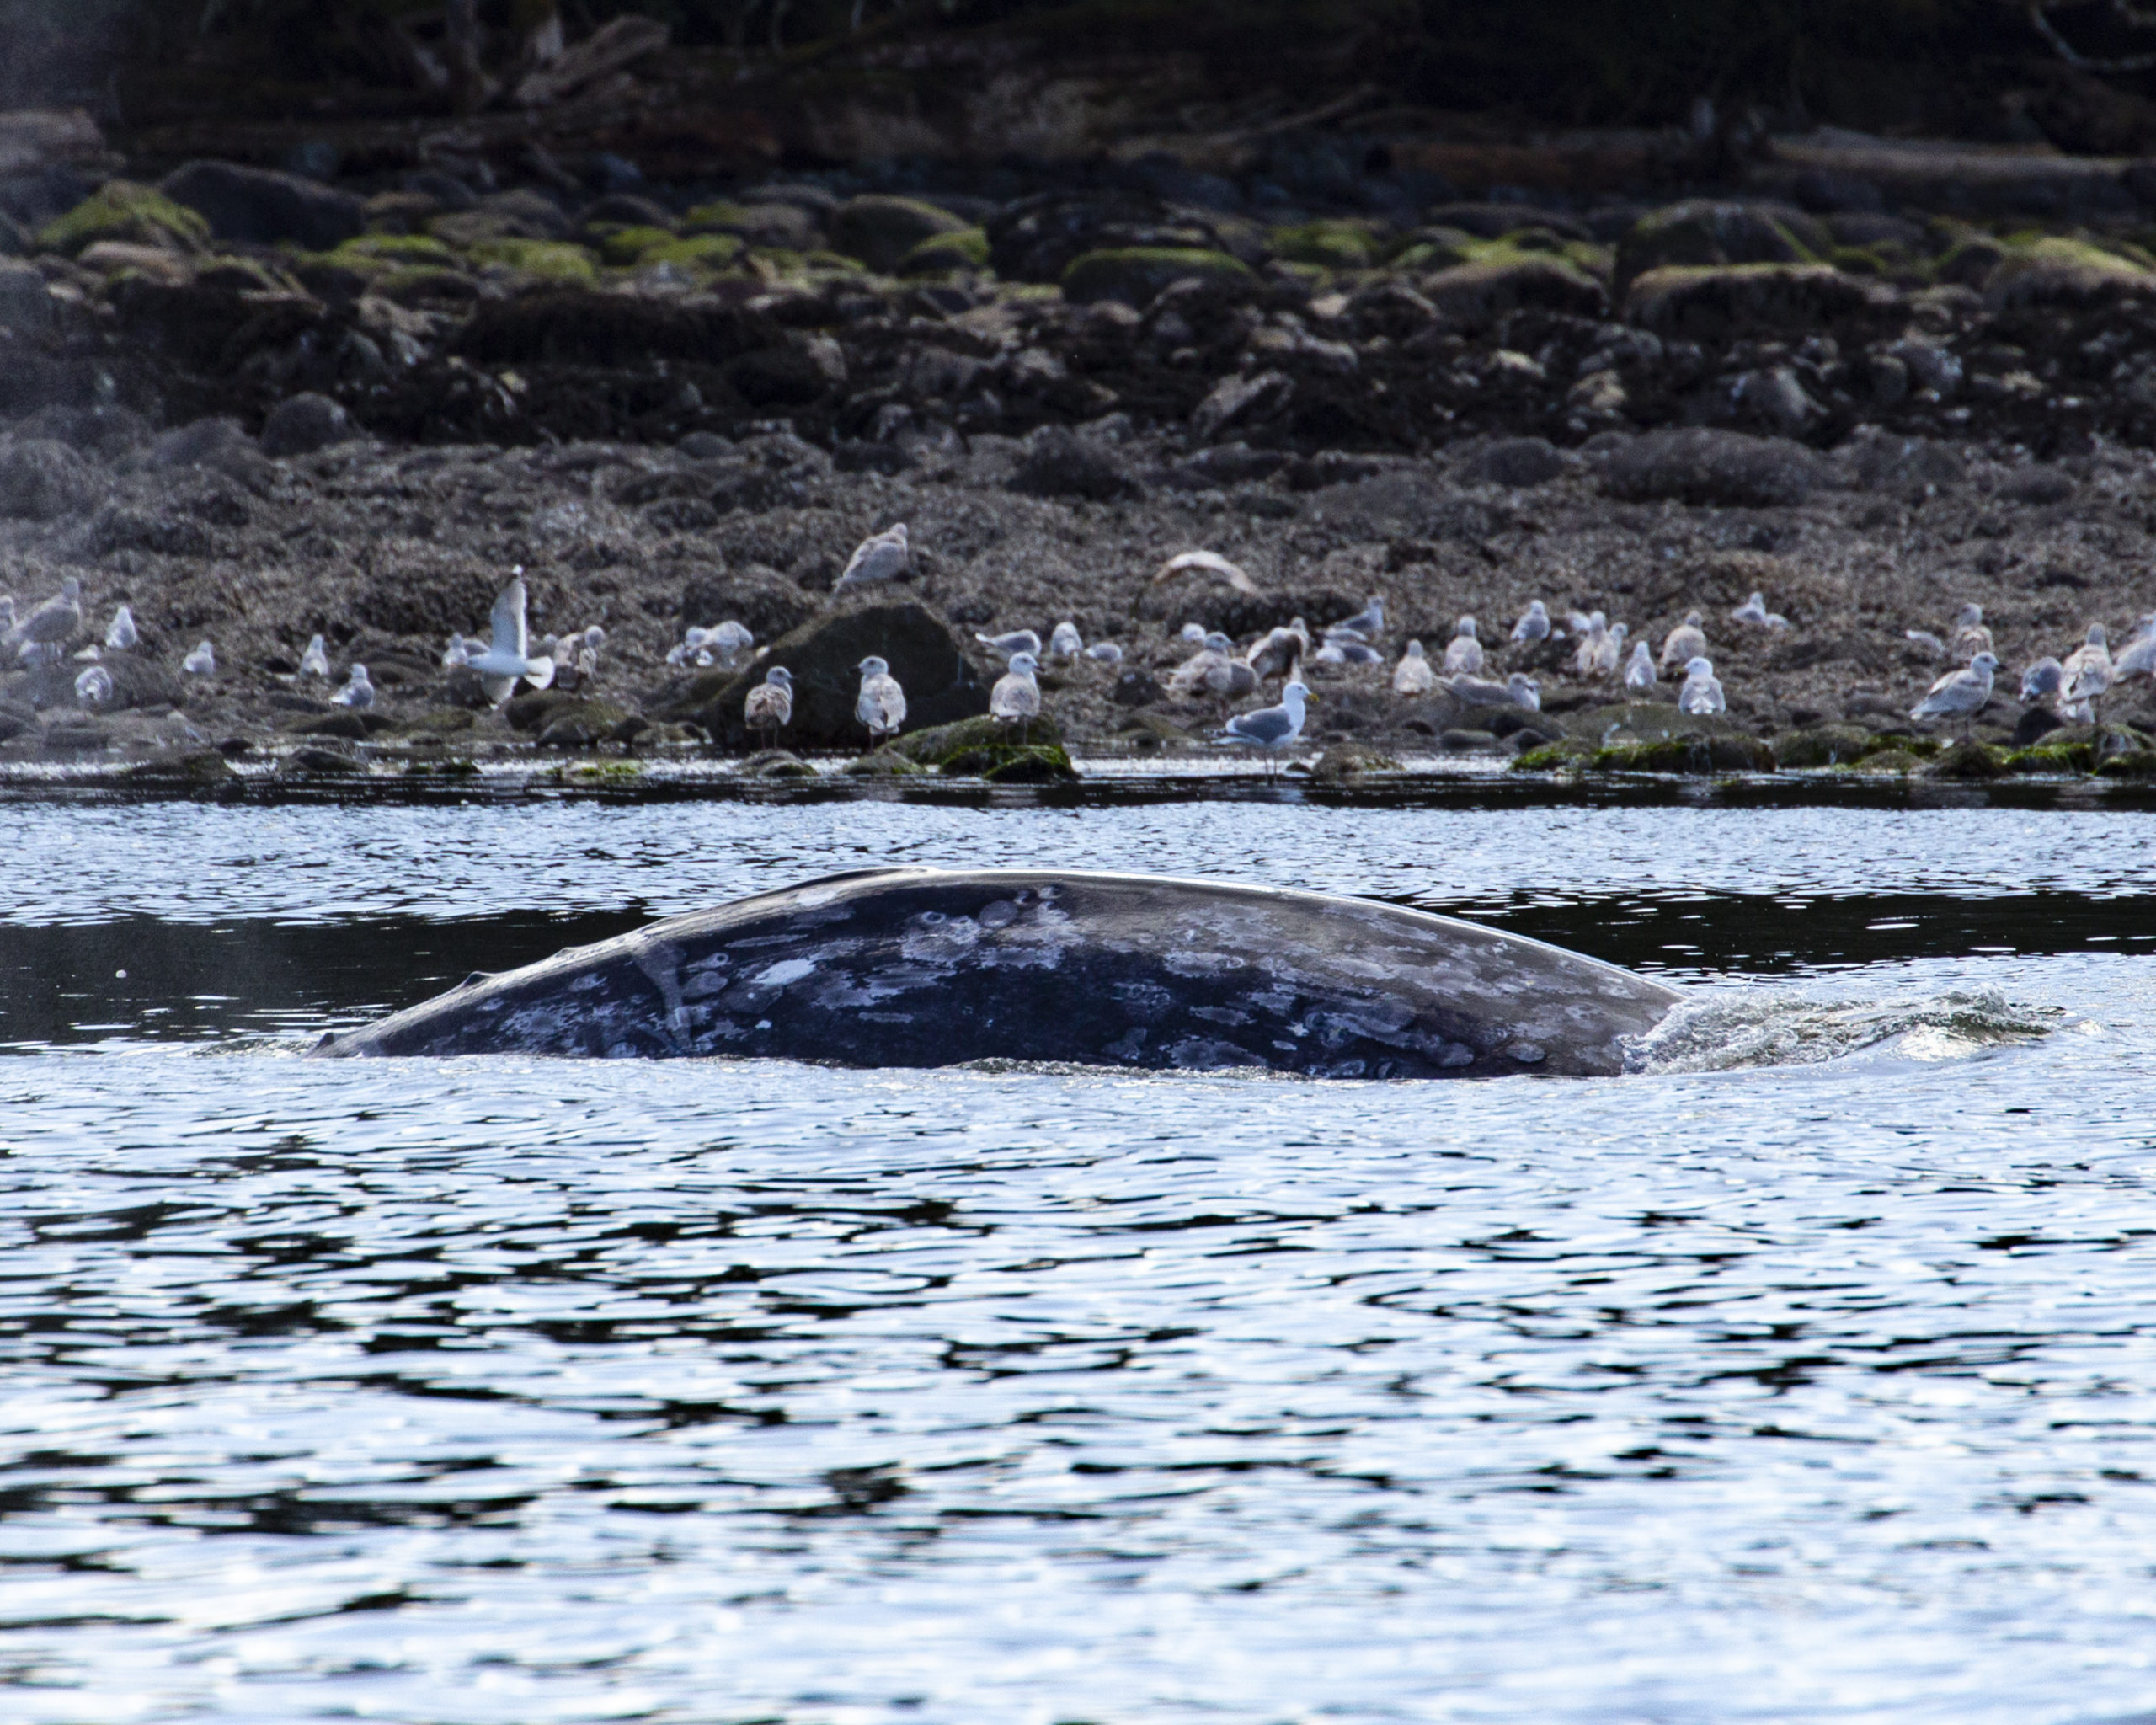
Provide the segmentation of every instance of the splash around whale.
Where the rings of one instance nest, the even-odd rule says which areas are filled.
[[[728,1056],[800,1060],[862,1067],[933,1067],[993,1060],[1192,1071],[1247,1068],[1338,1078],[1446,1078],[1518,1075],[1613,1076],[1623,1071],[1626,1043],[1653,1028],[1680,997],[1665,984],[1546,944],[1440,916],[1361,899],[1216,882],[1044,869],[952,871],[905,867],[832,876],[675,918],[504,974],[473,975],[451,991],[319,1044],[319,1055],[442,1056],[502,1053],[596,1057]]]

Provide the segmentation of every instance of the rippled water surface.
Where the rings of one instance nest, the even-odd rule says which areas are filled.
[[[1287,803],[1049,811],[866,805],[398,810],[10,809],[0,959],[0,1719],[575,1722],[1727,1721],[2124,1722],[2156,1719],[2156,880],[2148,816],[2116,813],[1318,809]],[[1138,868],[1311,885],[1457,911],[1675,976],[1700,992],[1639,1077],[1398,1086],[1060,1072],[846,1073],[770,1064],[301,1061],[301,1039],[565,944],[813,873],[887,860]]]

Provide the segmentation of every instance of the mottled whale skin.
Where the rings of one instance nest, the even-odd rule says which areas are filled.
[[[740,1056],[803,1060],[863,1067],[934,1067],[991,1059],[1183,1071],[1246,1068],[1338,1078],[1450,1078],[1519,1074],[1609,1076],[1622,1071],[1625,1040],[1650,1030],[1679,998],[1674,989],[1609,964],[1474,924],[1369,900],[1225,883],[1041,869],[953,872],[899,868],[830,877],[681,916],[501,975],[478,975],[450,992],[319,1045],[323,1055],[435,1056],[500,1053],[600,1057]]]

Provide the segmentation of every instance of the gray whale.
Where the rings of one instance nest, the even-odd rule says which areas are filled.
[[[1214,882],[1043,869],[949,872],[907,867],[836,875],[683,916],[501,975],[477,975],[451,991],[318,1045],[323,1055],[450,1055],[499,1053],[611,1057],[765,1056],[868,1067],[932,1067],[991,1059],[1187,1071],[1248,1067],[1326,1077],[1444,1078],[1522,1073],[1604,1076],[1622,1071],[1625,1039],[1651,1029],[1679,998],[1677,990],[1615,966],[1455,919],[1358,899]]]

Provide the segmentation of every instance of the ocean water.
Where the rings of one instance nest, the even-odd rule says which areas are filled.
[[[1318,809],[1292,801],[1060,811],[866,804],[398,810],[13,807],[0,963],[0,1719],[477,1722],[1658,1722],[2156,1721],[2156,879],[2145,816],[2108,812]],[[1694,994],[1623,1080],[1391,1085],[1058,1071],[838,1071],[777,1063],[306,1062],[312,1038],[488,969],[749,890],[881,861],[1144,868],[1367,894],[1471,915],[1674,977]]]

